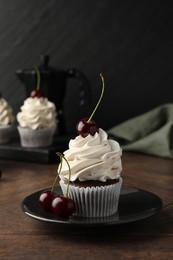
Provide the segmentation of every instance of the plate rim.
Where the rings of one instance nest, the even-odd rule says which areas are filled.
[[[58,217],[54,219],[42,216],[38,214],[34,213],[27,209],[25,202],[28,199],[41,193],[42,191],[51,189],[51,187],[45,188],[32,193],[31,194],[26,196],[21,203],[21,207],[23,212],[28,216],[33,219],[44,222],[57,224],[60,225],[81,226],[105,226],[120,225],[141,221],[147,219],[153,216],[161,210],[163,206],[163,203],[160,197],[152,192],[139,188],[137,188],[130,186],[123,185],[121,189],[120,196],[123,196],[122,191],[125,189],[133,189],[138,191],[139,192],[143,192],[151,196],[157,200],[158,205],[152,210],[154,211],[149,210],[149,214],[142,215],[137,217],[131,217],[130,219],[126,220],[122,220],[120,219],[112,221],[111,220],[107,222],[103,221],[95,222],[94,221],[88,222],[76,222],[72,221],[71,217],[66,219],[58,218]],[[77,217],[80,219],[87,219],[94,220],[94,218],[89,218]],[[60,186],[57,186],[56,189],[61,192],[61,190]],[[118,214],[116,213],[112,215],[112,216],[116,216]],[[46,213],[49,214],[54,214],[52,213]],[[96,218],[100,220],[102,219]],[[107,216],[110,217],[112,217],[111,216]]]

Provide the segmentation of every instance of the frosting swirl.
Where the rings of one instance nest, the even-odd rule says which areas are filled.
[[[9,125],[13,123],[14,121],[14,117],[13,112],[11,107],[4,98],[0,98],[0,123],[1,127],[3,125]]]
[[[21,106],[21,110],[17,115],[17,122],[18,120],[20,126],[25,128],[29,128],[34,130],[42,128],[48,128],[55,127],[57,123],[57,119],[56,118],[57,114],[55,105],[46,98],[42,97],[40,98],[34,97],[36,98],[28,97],[24,102],[23,106]]]
[[[104,182],[108,179],[118,179],[122,170],[121,157],[122,151],[118,143],[114,140],[109,140],[106,132],[99,127],[99,133],[96,132],[94,136],[89,135],[84,138],[79,135],[74,139],[70,140],[69,145],[69,149],[64,152],[64,157],[68,160],[71,170],[71,176],[70,181],[74,181],[78,179],[80,181],[92,180],[96,180]],[[62,169],[60,173],[60,178],[64,180],[68,180],[69,176],[69,170],[67,165],[63,159],[62,165]]]

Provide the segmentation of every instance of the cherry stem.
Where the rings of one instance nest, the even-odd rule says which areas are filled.
[[[64,196],[68,197],[69,188],[71,176],[71,170],[68,160],[66,159],[64,155],[58,152],[56,153],[60,158],[60,166],[59,171],[56,178],[54,182],[54,184],[51,191],[53,191],[54,188],[57,182],[59,176],[62,169],[62,160],[64,159],[67,164],[67,165],[69,169],[69,176],[67,186],[66,195]]]
[[[90,122],[98,107],[100,103],[104,93],[104,88],[105,88],[104,84],[105,86],[104,82],[104,78],[101,72],[100,75],[99,75],[102,81],[102,91],[99,99],[96,106],[95,107],[92,113],[87,122],[88,124]]]
[[[68,197],[69,188],[71,176],[71,169],[69,163],[65,157],[63,155],[63,158],[66,162],[68,166],[69,170],[69,176],[68,180],[66,193],[66,197]]]
[[[35,66],[35,68],[37,79],[36,90],[39,90],[40,86],[40,81],[41,81],[40,77],[40,73],[39,69]]]
[[[51,193],[53,193],[54,190],[58,180],[58,178],[62,168],[62,156],[60,156],[60,161],[59,165],[58,172],[54,181],[53,185],[51,189]]]

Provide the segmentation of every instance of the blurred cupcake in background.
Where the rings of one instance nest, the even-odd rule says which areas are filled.
[[[18,130],[20,137],[22,147],[43,147],[50,146],[53,142],[53,137],[56,130],[57,124],[57,115],[56,108],[55,104],[48,100],[48,98],[44,96],[40,89],[40,74],[37,68],[36,70],[37,78],[37,84],[36,89],[32,91],[30,96],[24,102],[20,109],[21,110],[17,115],[17,120],[19,124]]]
[[[0,144],[4,144],[10,142],[13,129],[14,118],[13,111],[11,107],[5,99],[1,97],[3,96],[1,94],[0,92]]]

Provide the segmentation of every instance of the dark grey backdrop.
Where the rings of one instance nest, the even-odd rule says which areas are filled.
[[[46,53],[51,55],[51,65],[60,68],[75,67],[82,70],[91,82],[92,98],[90,106],[84,109],[79,107],[78,90],[75,80],[70,81],[67,88],[67,94],[64,101],[65,117],[68,132],[72,132],[77,121],[82,117],[89,114],[96,103],[100,92],[100,82],[98,76],[101,71],[105,75],[106,89],[102,104],[96,114],[95,119],[101,127],[107,129],[129,118],[144,112],[161,104],[173,101],[173,6],[172,1],[160,0],[143,1],[101,0],[36,0],[0,0],[0,90],[5,98],[11,103],[16,114],[22,104],[25,97],[24,87],[15,76],[15,71],[19,68],[28,68],[38,63],[40,55]]]

